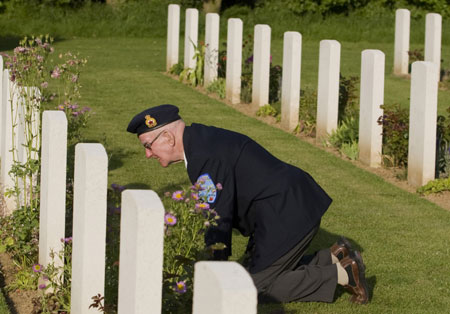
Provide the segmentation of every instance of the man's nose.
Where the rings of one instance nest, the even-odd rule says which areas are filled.
[[[145,149],[146,153],[146,158],[151,158],[152,154],[151,150],[147,149]]]

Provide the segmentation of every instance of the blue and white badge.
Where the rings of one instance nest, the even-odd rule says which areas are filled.
[[[208,173],[199,176],[197,180],[197,184],[199,184],[200,188],[198,194],[201,199],[206,202],[210,203],[214,203],[216,199],[217,194],[217,190],[215,185]]]

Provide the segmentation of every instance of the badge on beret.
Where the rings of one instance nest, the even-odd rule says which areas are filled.
[[[156,126],[157,124],[156,120],[152,117],[150,115],[146,115],[145,118],[145,124],[150,128],[152,128]]]
[[[214,203],[216,199],[217,193],[216,187],[210,176],[206,173],[198,177],[197,182],[200,186],[199,197],[206,202],[210,203]]]

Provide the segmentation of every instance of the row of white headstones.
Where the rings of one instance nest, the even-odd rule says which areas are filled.
[[[72,246],[72,267],[71,312],[79,314],[90,313],[98,313],[97,309],[89,308],[93,296],[99,294],[104,295],[105,277],[105,253],[107,205],[107,182],[108,160],[107,154],[102,144],[88,143],[76,144],[75,154]],[[162,313],[162,286],[164,223],[165,210],[159,197],[152,190],[125,190],[122,194],[122,204],[120,233],[119,286],[118,313]],[[67,158],[67,131],[68,123],[65,113],[61,111],[44,111],[42,117],[42,133],[41,156],[39,250],[39,263],[45,267],[51,263],[62,267],[63,261],[49,258],[51,252],[59,252],[62,248],[61,240],[65,237],[66,184]],[[201,314],[218,313],[257,314],[257,291],[250,276],[242,266],[235,262],[224,262],[204,261],[195,264],[193,308],[191,312]],[[19,107],[20,97],[15,94],[18,90],[15,82],[10,81],[9,70],[4,70],[1,75],[0,92],[1,150],[2,170],[0,180],[2,196],[8,188],[13,188],[13,183],[8,174],[12,165],[11,148],[12,130],[11,111],[16,112]],[[8,199],[11,211],[17,209],[16,200]],[[14,132],[24,132],[17,127]],[[40,283],[47,283],[42,278]]]
[[[432,13],[426,15],[425,60],[412,63],[411,80],[409,146],[408,157],[408,182],[415,187],[421,186],[435,178],[436,131],[437,113],[437,98],[440,62],[442,17],[438,14]],[[359,160],[371,167],[380,167],[382,160],[382,126],[377,123],[378,118],[383,115],[382,105],[384,101],[385,55],[381,50],[370,49],[362,51],[360,93]],[[335,40],[322,40],[320,44],[319,61],[316,138],[321,141],[337,129],[338,117],[340,55],[340,43]],[[283,65],[281,99],[281,125],[291,131],[299,124],[299,113],[302,37],[299,32],[284,32]],[[252,105],[261,106],[268,104],[270,59],[271,29],[269,25],[255,25],[254,31],[252,97]],[[240,103],[242,53],[243,21],[237,18],[229,18],[227,32],[226,79],[226,99],[233,103]],[[217,79],[219,43],[219,15],[215,13],[206,13],[205,41],[204,83],[206,87]],[[410,14],[409,10],[399,9],[396,13],[394,74],[408,75]],[[170,4],[168,10],[167,56],[166,65],[167,70],[178,63],[180,28],[180,5]],[[194,48],[198,43],[198,9],[186,9],[184,44],[184,68],[195,68]]]

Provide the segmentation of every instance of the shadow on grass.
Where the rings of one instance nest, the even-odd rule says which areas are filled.
[[[7,36],[0,36],[0,51],[7,51],[12,50],[18,46],[19,46],[19,42],[26,36],[11,36],[5,35]],[[55,37],[53,43],[54,44],[58,42],[64,41],[65,40],[61,37]]]

